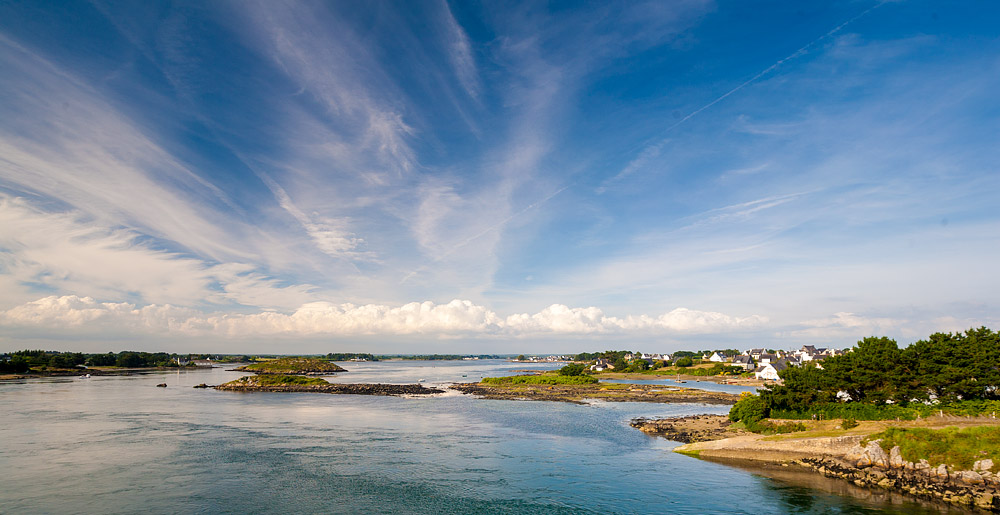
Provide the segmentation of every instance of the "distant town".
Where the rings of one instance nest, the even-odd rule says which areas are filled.
[[[755,379],[778,381],[780,372],[790,366],[797,366],[807,362],[819,362],[829,357],[844,354],[845,350],[826,348],[820,348],[810,345],[805,345],[794,351],[757,348],[740,351],[733,349],[701,351],[680,351],[665,354],[622,351],[607,351],[600,353],[584,353],[572,355],[525,356],[520,354],[515,360],[521,362],[535,363],[548,362],[584,362],[589,364],[589,370],[593,372],[616,371],[638,372],[670,366],[682,368],[697,365],[701,363],[716,364],[731,368],[732,372],[752,373]]]

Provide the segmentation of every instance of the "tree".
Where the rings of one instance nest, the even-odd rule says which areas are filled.
[[[25,356],[15,355],[7,362],[0,361],[0,372],[23,373],[28,372],[30,368],[28,360]]]
[[[691,357],[682,357],[675,362],[676,367],[689,367],[693,365],[693,361]]]
[[[900,401],[900,386],[903,376],[900,369],[901,359],[901,351],[895,341],[886,337],[869,337],[860,341],[852,351],[840,356],[834,356],[823,361],[823,367],[830,380],[829,387],[845,391],[853,401],[882,404],[889,400]]]
[[[525,355],[521,354],[517,356],[516,360],[519,361],[525,361],[526,358]]]
[[[585,365],[581,364],[574,363],[566,365],[559,370],[559,375],[566,376],[578,376],[582,374],[586,368]]]
[[[808,362],[801,366],[790,366],[778,373],[782,379],[783,385],[771,385],[761,392],[761,396],[772,409],[803,411],[816,404],[837,401],[836,394],[838,390],[833,387],[828,376],[812,362]]]
[[[770,415],[770,408],[765,400],[759,396],[745,392],[731,409],[729,415],[729,419],[734,422],[742,421],[748,426],[766,418]]]

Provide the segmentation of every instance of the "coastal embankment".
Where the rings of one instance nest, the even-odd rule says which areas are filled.
[[[649,434],[660,435],[673,440],[691,442],[676,448],[675,452],[729,464],[742,463],[754,466],[777,465],[815,472],[829,478],[836,478],[860,487],[885,490],[964,507],[1000,512],[1000,467],[995,467],[991,459],[976,459],[968,469],[944,463],[930,463],[927,459],[905,460],[898,444],[889,447],[880,439],[871,437],[891,427],[932,429],[998,426],[998,420],[989,418],[934,417],[913,421],[885,421],[861,422],[857,427],[845,430],[838,428],[838,421],[806,421],[807,431],[780,435],[764,436],[731,429],[726,416],[698,416],[681,419],[648,420],[636,419],[631,425]]]

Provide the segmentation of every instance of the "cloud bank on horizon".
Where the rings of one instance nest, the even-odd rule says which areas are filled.
[[[575,351],[615,345],[672,350],[694,345],[791,347],[810,342],[843,347],[873,333],[910,341],[935,332],[999,325],[1000,279],[995,263],[1000,251],[1000,98],[1000,35],[995,28],[1000,6],[970,1],[844,2],[759,8],[729,1],[640,2],[561,8],[539,2],[505,5],[435,1],[385,3],[274,1],[113,3],[97,0],[50,5],[0,4],[0,289],[0,347],[14,349],[41,343],[63,350],[104,350],[109,340],[172,350],[239,350],[250,341],[271,352],[328,352],[350,343],[381,352]]]

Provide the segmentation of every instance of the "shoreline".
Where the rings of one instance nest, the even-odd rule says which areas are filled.
[[[655,380],[669,380],[671,379],[683,381],[686,383],[710,382],[718,384],[726,384],[750,387],[760,387],[770,384],[762,380],[732,376],[705,376],[685,374],[658,374],[606,372],[602,372],[593,376],[594,377],[600,379],[640,380],[644,381]]]
[[[993,466],[966,471],[943,465],[931,467],[925,460],[910,463],[902,458],[898,446],[886,452],[875,440],[862,445],[866,438],[889,427],[921,427],[939,429],[943,427],[997,425],[997,419],[946,417],[937,417],[910,422],[886,421],[866,421],[851,430],[836,429],[836,421],[811,422],[806,432],[767,436],[731,430],[721,419],[728,419],[723,415],[703,415],[676,419],[634,420],[632,425],[648,434],[667,437],[695,433],[706,438],[676,447],[673,452],[711,461],[748,468],[771,470],[791,467],[860,487],[968,508],[1000,511],[1000,475],[989,471]],[[712,424],[722,428],[709,434],[696,432]]]
[[[0,374],[0,381],[8,381],[54,377],[77,377],[84,376],[88,374],[92,376],[124,376],[136,374],[144,374],[160,372],[189,371],[206,371],[217,367],[145,367],[143,368],[99,368],[75,369],[60,369],[49,371],[35,372],[31,372],[19,374]]]

